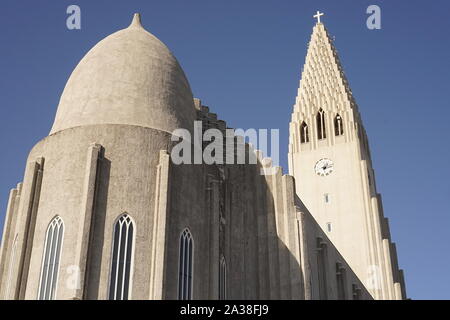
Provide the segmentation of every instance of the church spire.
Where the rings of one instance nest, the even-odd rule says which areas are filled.
[[[318,20],[314,27],[309,44],[305,63],[302,72],[300,84],[294,108],[294,114],[299,113],[300,118],[306,117],[316,112],[321,108],[325,111],[339,112],[341,115],[351,109],[357,110],[356,104],[346,78],[335,47],[334,46],[334,41],[319,18],[324,14],[317,11],[317,15],[312,16]],[[355,116],[359,119],[356,111]]]

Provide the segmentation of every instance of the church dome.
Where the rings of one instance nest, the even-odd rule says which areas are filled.
[[[53,126],[50,134],[69,128],[88,125],[107,124],[121,124],[142,126],[170,132],[177,128],[192,129],[195,118],[195,111],[192,93],[187,79],[176,59],[165,45],[141,26],[139,14],[135,14],[131,25],[127,28],[114,33],[98,43],[87,53],[74,70],[67,83],[61,97]]]

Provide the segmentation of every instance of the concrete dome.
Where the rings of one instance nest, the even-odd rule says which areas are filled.
[[[71,75],[62,94],[53,126],[50,134],[69,128],[80,126],[102,124],[122,124],[142,126],[170,132],[177,128],[192,129],[195,118],[195,111],[191,89],[184,73],[176,59],[162,42],[145,30],[141,25],[139,15],[135,14],[130,26],[111,35],[102,40],[90,50],[80,62]]]

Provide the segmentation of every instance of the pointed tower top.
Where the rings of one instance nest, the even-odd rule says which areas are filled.
[[[141,17],[139,13],[134,13],[132,21],[129,27],[130,28],[143,28],[141,22]]]
[[[334,44],[324,24],[320,22],[320,17],[324,14],[318,11],[314,17],[319,20],[314,27],[308,47],[306,58],[301,77],[300,85],[294,109],[294,119],[304,119],[306,117],[317,113],[320,108],[327,112],[331,111],[335,113],[339,112],[340,116],[344,112],[351,110],[358,112],[356,103],[354,99]]]
[[[325,13],[321,13],[320,11],[318,11],[315,13],[317,14],[312,17],[317,18],[317,23],[320,24],[321,22],[321,16],[325,15],[323,14]]]

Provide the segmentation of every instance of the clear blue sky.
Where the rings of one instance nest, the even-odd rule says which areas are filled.
[[[339,0],[263,0],[65,1],[43,1],[2,0],[0,6],[0,97],[2,111],[0,119],[0,219],[4,217],[9,190],[22,180],[27,154],[34,144],[47,135],[51,127],[60,95],[72,70],[85,53],[102,38],[129,24],[133,12],[141,12],[145,27],[167,44],[177,57],[186,72],[195,96],[200,98],[231,127],[248,128],[279,128],[281,132],[281,161],[286,173],[288,125],[310,34],[314,23],[312,16],[318,9],[326,13],[323,20],[330,33],[336,37],[335,43],[368,132],[379,192],[383,195],[385,215],[389,217],[393,239],[397,244],[400,265],[405,270],[408,296],[414,299],[450,299],[450,255],[449,244],[450,216],[449,123],[450,61],[449,57],[450,41],[450,2],[446,0],[421,1]],[[82,30],[70,32],[66,27],[66,9],[69,4],[79,4],[82,12]],[[382,30],[373,31],[366,29],[366,8],[371,4],[378,4],[382,10]]]

